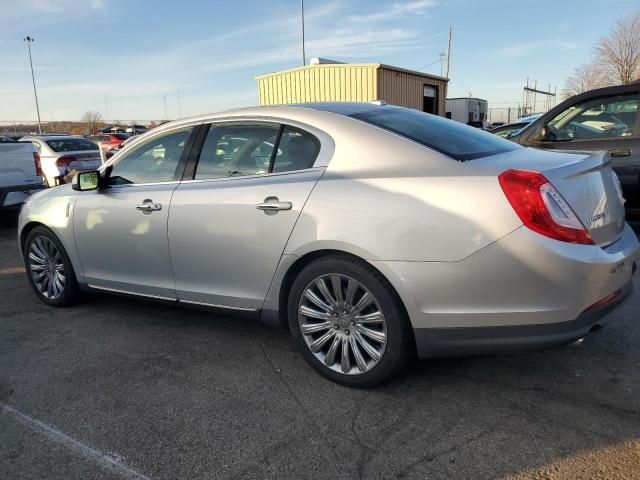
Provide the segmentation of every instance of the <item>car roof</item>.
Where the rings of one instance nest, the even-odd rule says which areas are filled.
[[[76,139],[80,138],[84,139],[84,137],[77,136],[67,134],[63,135],[30,135],[22,137],[21,140],[40,140],[44,141],[62,139]]]

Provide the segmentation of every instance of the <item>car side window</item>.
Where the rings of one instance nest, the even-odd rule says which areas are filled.
[[[118,160],[113,166],[110,178],[110,185],[151,183],[164,182],[175,180],[175,173],[183,151],[193,127],[185,127],[156,137],[136,147]]]
[[[549,132],[547,141],[559,141],[597,139],[633,136],[638,114],[638,93],[628,94],[590,99],[573,105],[556,116],[547,125]]]
[[[211,124],[201,151],[195,174],[195,179],[209,179],[243,175],[251,175],[268,173],[271,160],[280,125],[273,123],[247,122],[249,123],[217,124]]]
[[[320,149],[319,141],[312,135],[302,130],[289,126],[285,126],[282,132],[278,146],[278,150],[274,159],[272,172],[281,172],[305,169],[313,166]]]

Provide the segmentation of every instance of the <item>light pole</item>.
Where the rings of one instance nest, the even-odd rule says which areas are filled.
[[[35,80],[31,53],[30,44],[34,41],[33,37],[28,36],[23,39],[27,42],[28,48],[30,65],[35,99],[37,112],[38,122],[38,129],[40,134],[42,134],[42,128],[41,124],[39,108],[37,94]]]

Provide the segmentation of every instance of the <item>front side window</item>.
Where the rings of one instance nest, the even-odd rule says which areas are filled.
[[[584,101],[573,105],[556,116],[547,124],[549,135],[545,140],[552,141],[564,141],[632,136],[638,114],[638,95],[634,93],[609,97],[603,97]]]
[[[172,131],[152,139],[136,147],[122,157],[114,165],[110,177],[110,185],[152,183],[174,181],[178,164],[193,127],[186,127],[181,129]]]

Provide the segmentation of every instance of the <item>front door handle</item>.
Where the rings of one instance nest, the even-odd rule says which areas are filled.
[[[145,214],[149,214],[152,212],[156,211],[160,211],[162,208],[162,204],[158,203],[154,203],[151,199],[145,199],[142,204],[138,205],[134,208],[141,211]]]
[[[631,149],[626,149],[622,148],[620,149],[613,149],[609,150],[609,153],[611,157],[626,157],[631,155]]]
[[[291,202],[283,202],[279,201],[278,197],[273,196],[265,198],[264,202],[259,203],[255,205],[256,209],[264,211],[267,214],[274,214],[282,210],[291,210],[293,206]]]

